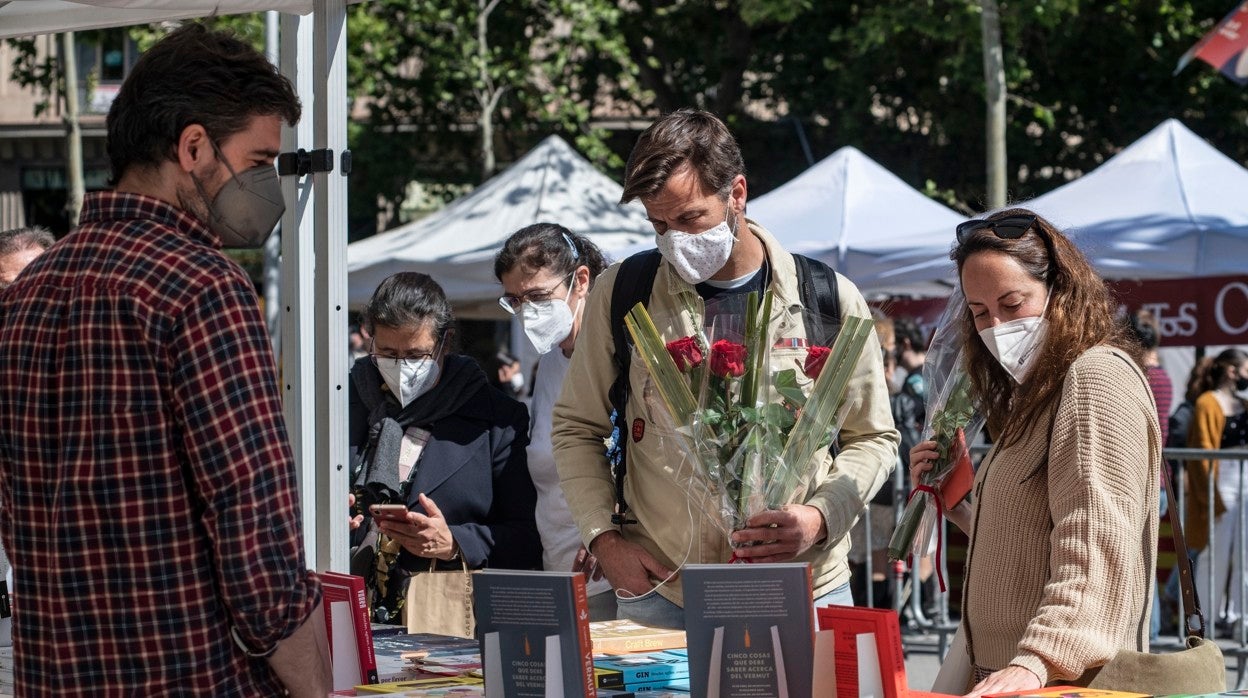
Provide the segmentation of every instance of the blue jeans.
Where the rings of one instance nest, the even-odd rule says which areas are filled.
[[[654,627],[681,629],[685,627],[683,609],[665,598],[654,590],[642,596],[625,598],[617,595],[618,617]],[[849,582],[814,600],[814,608],[830,605],[840,605],[853,606],[853,600]]]

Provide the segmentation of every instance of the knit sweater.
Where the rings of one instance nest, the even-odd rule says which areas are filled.
[[[971,663],[992,671],[1015,665],[1030,669],[1046,684],[1088,681],[1087,671],[1105,664],[1121,649],[1146,651],[1156,557],[1161,441],[1156,411],[1144,376],[1127,355],[1113,348],[1095,347],[1082,354],[1068,370],[1058,400],[1014,444],[993,447],[975,476],[975,506],[963,599],[963,623]]]

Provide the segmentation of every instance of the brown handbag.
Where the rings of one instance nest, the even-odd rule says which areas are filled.
[[[1162,461],[1162,478],[1170,512],[1177,564],[1185,614],[1186,648],[1179,651],[1159,654],[1122,650],[1110,662],[1103,666],[1089,684],[1089,688],[1143,693],[1152,695],[1220,693],[1226,690],[1226,666],[1221,650],[1216,643],[1205,638],[1205,622],[1195,593],[1190,563],[1178,515],[1179,510],[1172,490],[1168,465]]]

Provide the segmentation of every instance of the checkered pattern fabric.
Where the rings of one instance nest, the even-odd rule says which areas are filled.
[[[320,584],[305,564],[295,468],[285,429],[272,352],[250,280],[236,264],[220,252],[218,239],[198,220],[155,198],[108,192],[89,195],[80,227],[36,260],[0,298],[0,532],[15,569],[14,675],[19,695],[96,696],[173,695],[279,695],[283,689],[265,660],[244,655],[232,635],[259,653],[295,631],[320,600]]]

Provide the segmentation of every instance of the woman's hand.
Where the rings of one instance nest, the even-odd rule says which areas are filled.
[[[409,511],[405,522],[383,520],[379,522],[381,530],[399,543],[403,548],[420,557],[450,560],[456,556],[458,549],[445,518],[433,500],[422,493],[418,496],[418,501],[429,515]]]
[[[932,469],[935,460],[939,455],[936,443],[933,439],[917,443],[910,451],[910,477],[912,490],[923,484],[921,479],[922,474]]]
[[[349,518],[349,530],[354,531],[358,529],[362,524],[364,518],[363,513]],[[356,499],[354,495],[349,493],[348,496],[348,506],[349,510],[354,507]]]
[[[988,694],[1019,691],[1025,691],[1040,688],[1042,684],[1039,678],[1030,670],[1020,666],[1011,665],[1004,669],[993,673],[976,685],[966,698],[977,698]]]

